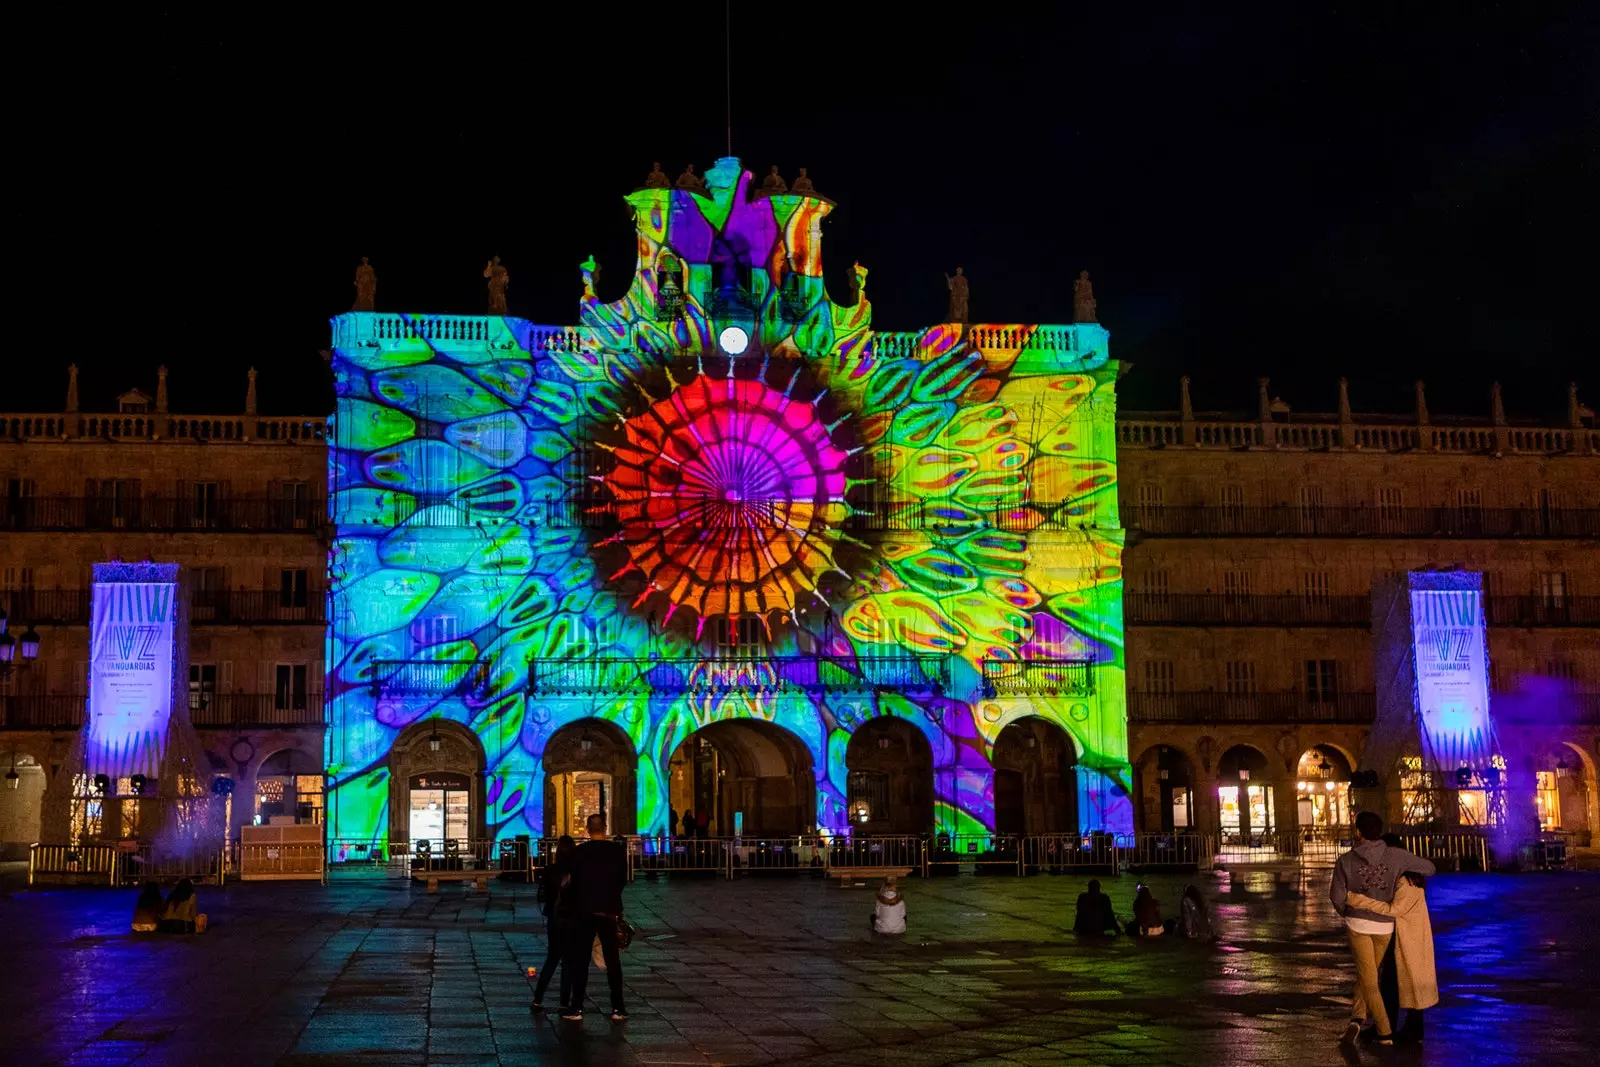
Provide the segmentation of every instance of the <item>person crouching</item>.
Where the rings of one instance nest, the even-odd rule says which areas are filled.
[[[896,886],[896,879],[892,876],[887,878],[877,893],[874,911],[872,917],[872,928],[874,932],[885,934],[903,934],[906,929],[906,908],[903,896]]]

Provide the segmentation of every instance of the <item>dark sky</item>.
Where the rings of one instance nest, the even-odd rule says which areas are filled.
[[[868,265],[877,326],[912,330],[943,316],[945,271],[966,267],[976,321],[1071,321],[1070,277],[1090,268],[1115,355],[1137,365],[1123,384],[1125,408],[1175,408],[1178,375],[1193,375],[1198,407],[1252,409],[1259,374],[1297,410],[1331,410],[1343,374],[1358,410],[1407,410],[1412,380],[1426,378],[1434,412],[1487,413],[1489,381],[1502,379],[1513,416],[1562,413],[1568,379],[1599,407],[1600,4],[1352,5],[1308,15],[1299,6],[1192,5],[1178,17],[1135,5],[967,4],[948,15],[930,4],[746,3],[733,11],[734,149],[757,174],[775,161],[790,178],[802,164],[839,207],[825,228],[827,270],[836,290],[851,259]],[[619,296],[635,255],[624,195],[658,158],[672,175],[690,160],[702,171],[725,151],[722,4],[578,5],[467,5],[413,19],[367,4],[359,17],[136,14],[119,23],[88,14],[12,36],[6,67],[11,231],[7,256],[9,352],[0,375],[0,410],[58,409],[68,361],[81,365],[85,408],[169,365],[174,410],[238,410],[247,366],[259,367],[264,411],[320,413],[332,402],[317,350],[327,345],[327,317],[350,306],[352,268],[367,254],[380,274],[380,309],[480,314],[485,258],[500,253],[512,273],[511,312],[548,324],[575,321],[579,262],[593,252],[607,268],[601,296]]]

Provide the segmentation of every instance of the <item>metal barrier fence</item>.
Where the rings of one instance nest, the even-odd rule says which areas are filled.
[[[731,839],[644,837],[628,838],[629,873],[631,878],[641,871],[649,876],[693,873],[701,876],[716,875],[731,879],[733,875]]]
[[[326,846],[326,876],[333,879],[407,877],[429,873],[482,872],[497,875],[508,880],[528,881],[538,863],[535,843],[526,839],[482,840],[442,839],[420,839],[413,841],[330,839]]]
[[[117,886],[119,867],[117,849],[111,845],[92,845],[84,846],[32,844],[29,854],[29,886],[41,882],[81,882]]]
[[[252,844],[238,843],[233,850],[235,857],[233,867],[238,877],[244,881],[265,880],[326,880],[326,848],[323,843],[279,843]]]
[[[145,881],[174,881],[186,877],[204,884],[222,885],[225,879],[227,862],[226,850],[219,848],[195,857],[173,857],[157,855],[148,844],[129,849],[113,844],[67,845],[33,844],[29,854],[29,883],[77,883],[100,884],[116,887],[137,885]]]

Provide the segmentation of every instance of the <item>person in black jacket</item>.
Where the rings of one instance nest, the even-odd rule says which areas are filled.
[[[562,1017],[569,1020],[581,1020],[593,942],[598,938],[602,948],[611,998],[610,1018],[614,1021],[627,1020],[623,988],[617,922],[623,910],[621,893],[627,879],[627,852],[623,843],[608,838],[604,815],[592,814],[587,819],[588,842],[575,848],[571,865],[571,878],[568,889],[571,895],[573,915],[564,966],[572,972],[572,997]]]
[[[537,978],[532,1004],[533,1011],[543,1011],[542,1001],[557,966],[561,968],[560,1009],[564,1014],[571,1004],[572,970],[564,964],[570,933],[571,917],[568,884],[570,880],[570,863],[576,844],[570,835],[562,835],[557,842],[552,861],[539,872],[539,897],[546,920],[547,954]]]

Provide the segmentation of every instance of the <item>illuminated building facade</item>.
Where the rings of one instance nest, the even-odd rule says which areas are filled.
[[[1101,327],[939,324],[915,333],[876,333],[859,264],[849,302],[835,303],[822,283],[821,227],[832,203],[813,194],[750,195],[750,176],[730,158],[706,174],[706,192],[649,188],[631,193],[639,260],[620,299],[600,298],[593,261],[585,264],[578,326],[546,328],[519,319],[352,312],[335,318],[333,359],[338,403],[332,453],[331,615],[327,661],[330,837],[343,841],[417,838],[451,812],[469,837],[543,836],[603,809],[615,831],[657,834],[691,810],[708,833],[771,836],[862,827],[877,832],[1131,830],[1126,734],[1112,363]]]

